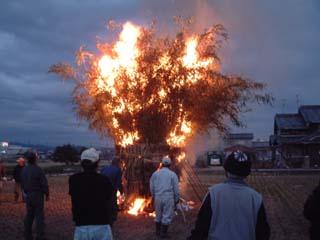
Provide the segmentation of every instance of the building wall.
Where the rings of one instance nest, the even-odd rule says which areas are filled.
[[[246,139],[226,139],[225,142],[225,148],[228,147],[236,145],[241,145],[249,147],[253,146],[252,145],[252,139],[248,140]]]

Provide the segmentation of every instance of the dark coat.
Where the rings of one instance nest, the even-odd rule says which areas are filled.
[[[120,191],[120,193],[123,193],[122,178],[122,173],[120,168],[114,165],[109,165],[111,166],[107,166],[102,169],[101,172],[102,175],[108,177],[113,186],[115,191]]]
[[[309,220],[311,222],[310,233],[310,239],[313,240],[319,240],[320,238],[320,185],[319,185],[308,198],[305,204],[304,209],[304,214],[305,218]]]
[[[48,182],[44,172],[38,165],[34,164],[30,164],[23,168],[21,175],[21,184],[22,188],[26,194],[36,192],[44,194],[48,196],[49,195],[49,191]]]
[[[4,176],[5,178],[5,167],[0,161],[0,182]]]
[[[14,168],[13,173],[13,177],[15,181],[15,182],[20,183],[21,183],[21,177],[22,171],[24,167],[25,166],[21,166],[17,164]]]
[[[106,225],[112,223],[112,195],[114,191],[113,187],[111,183],[108,178],[97,173],[92,171],[88,172],[83,172],[72,175],[69,179],[69,194],[71,195],[73,219],[76,225],[76,226],[91,225]]]

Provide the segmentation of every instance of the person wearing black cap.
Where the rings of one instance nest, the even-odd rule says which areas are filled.
[[[224,164],[224,168],[226,172],[227,180],[223,183],[217,184],[209,188],[209,191],[206,196],[199,211],[194,230],[192,230],[191,235],[187,240],[202,240],[206,239],[211,240],[215,239],[232,240],[268,240],[270,237],[270,228],[266,218],[266,214],[261,194],[260,194],[246,184],[244,180],[251,172],[251,161],[245,153],[238,151],[230,154],[227,158]]]
[[[309,229],[309,232],[310,240],[319,240],[320,238],[320,182],[319,184],[313,191],[309,196],[306,201],[304,207],[304,215],[306,219],[310,221],[311,225]]]
[[[44,196],[46,196],[46,200],[49,201],[49,191],[47,179],[42,169],[36,164],[38,157],[35,152],[28,152],[25,154],[25,158],[28,162],[28,165],[22,170],[21,177],[21,186],[25,195],[25,200],[27,212],[24,222],[25,240],[33,239],[32,234],[32,227],[34,219],[36,220],[37,235],[36,240],[45,239],[44,232],[45,225],[44,218]]]

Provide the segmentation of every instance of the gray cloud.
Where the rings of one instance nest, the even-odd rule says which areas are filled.
[[[214,0],[164,0],[160,1],[140,0],[123,1],[115,0],[108,1],[98,0],[89,1],[81,0],[54,0],[40,1],[6,0],[1,2],[0,15],[0,97],[0,140],[4,139],[53,144],[68,142],[79,144],[88,144],[105,145],[107,140],[101,140],[94,132],[87,130],[87,124],[76,119],[71,102],[72,83],[59,81],[56,76],[47,74],[48,66],[59,61],[73,61],[74,53],[81,45],[86,45],[93,50],[97,36],[108,38],[105,27],[107,20],[112,19],[119,21],[130,20],[140,23],[150,22],[155,17],[158,21],[162,32],[169,32],[172,28],[172,15],[196,16],[195,30],[217,23],[223,23],[231,36],[222,51],[224,71],[230,73],[238,73],[268,84],[270,90],[278,100],[273,108],[268,106],[253,107],[254,111],[243,116],[248,128],[236,131],[254,131],[256,136],[266,138],[272,131],[274,113],[281,111],[281,99],[286,99],[285,111],[296,111],[296,94],[299,94],[302,104],[319,104],[319,80],[320,58],[319,54],[320,30],[317,25],[320,20],[320,5],[316,0],[304,1],[297,0],[271,1],[260,1],[250,0],[238,1],[226,0],[222,1]]]

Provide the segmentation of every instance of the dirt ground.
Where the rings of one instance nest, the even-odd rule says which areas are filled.
[[[271,240],[307,240],[309,223],[304,219],[302,213],[303,209],[303,205],[308,195],[319,182],[319,176],[313,175],[268,175],[256,174],[248,178],[248,183],[263,194],[267,212],[272,231]],[[71,210],[70,199],[67,193],[67,177],[49,177],[49,181],[51,193],[51,197],[50,201],[46,203],[46,229],[48,240],[57,240],[61,239],[65,240],[72,239],[73,225],[71,217]],[[25,210],[23,203],[13,203],[13,196],[12,192],[13,186],[13,182],[7,182],[3,192],[0,197],[2,202],[0,206],[0,239],[4,240],[23,239],[23,221]],[[114,227],[115,240],[147,240],[155,239],[153,234],[154,230],[154,225],[153,218],[140,216],[131,216],[125,213],[121,213],[117,222]],[[198,203],[194,209],[186,214],[187,222],[183,222],[181,215],[176,216],[172,225],[169,231],[175,240],[186,239],[190,232],[194,224],[199,205]],[[206,187],[224,180],[222,175],[207,174],[200,174],[200,179]],[[184,198],[196,200],[190,187],[183,187]],[[185,182],[181,186],[188,186]]]

